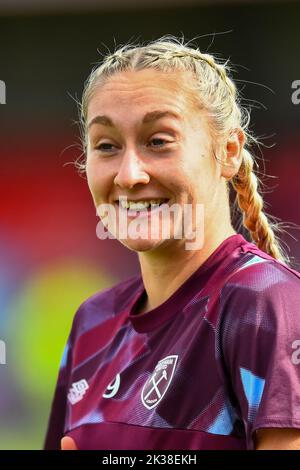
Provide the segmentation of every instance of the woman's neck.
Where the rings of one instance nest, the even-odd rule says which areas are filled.
[[[141,272],[145,289],[147,294],[139,306],[137,312],[140,314],[153,309],[159,306],[171,296],[208,258],[218,247],[225,239],[237,233],[231,228],[228,232],[219,237],[208,239],[206,236],[207,241],[200,250],[186,250],[183,244],[176,244],[173,248],[167,249],[161,247],[163,255],[157,251],[145,252],[139,253]]]

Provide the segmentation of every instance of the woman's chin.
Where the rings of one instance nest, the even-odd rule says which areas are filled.
[[[140,238],[136,239],[132,239],[128,238],[129,239],[119,239],[120,242],[127,248],[133,251],[139,252],[143,252],[152,250],[157,248],[166,240],[160,239],[144,239]]]

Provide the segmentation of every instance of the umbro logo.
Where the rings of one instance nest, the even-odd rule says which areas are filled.
[[[80,379],[82,380],[73,383],[71,388],[69,390],[67,397],[70,403],[73,405],[80,401],[83,397],[89,387],[88,382],[84,379]]]
[[[169,387],[172,380],[178,359],[178,355],[171,355],[173,356],[168,356],[160,360],[157,364],[154,371],[145,384],[142,391],[141,396],[142,402],[145,407],[149,410],[157,406],[167,391]]]

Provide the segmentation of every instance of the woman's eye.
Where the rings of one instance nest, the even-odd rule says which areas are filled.
[[[96,148],[99,150],[109,150],[111,149],[107,147],[111,147],[113,145],[108,143],[109,142],[104,142],[104,143],[97,146]]]
[[[164,146],[164,144],[171,144],[171,142],[170,142],[165,139],[161,138],[154,138],[150,140],[151,146],[153,148],[159,148]],[[114,146],[113,144],[106,142],[104,142],[96,146],[96,150],[102,151],[104,152],[113,150]]]
[[[109,143],[101,143],[103,144],[99,144],[96,148],[98,150],[103,151],[108,150],[112,150],[112,149],[108,147],[112,147],[113,145]]]
[[[149,142],[157,142],[160,144],[153,145],[155,147],[160,147],[164,144],[161,144],[161,142],[165,143],[167,144],[172,142],[170,142],[162,138],[154,138]]]

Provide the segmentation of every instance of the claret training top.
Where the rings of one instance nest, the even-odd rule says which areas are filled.
[[[62,436],[69,435],[74,439],[79,449],[142,449],[146,450],[183,449],[254,449],[254,430],[265,427],[285,427],[300,428],[300,273],[271,257],[246,240],[241,234],[234,234],[225,240],[193,274],[160,306],[146,313],[135,314],[137,306],[147,295],[140,274],[94,295],[83,302],[76,313],[61,364],[44,449],[59,449]]]

